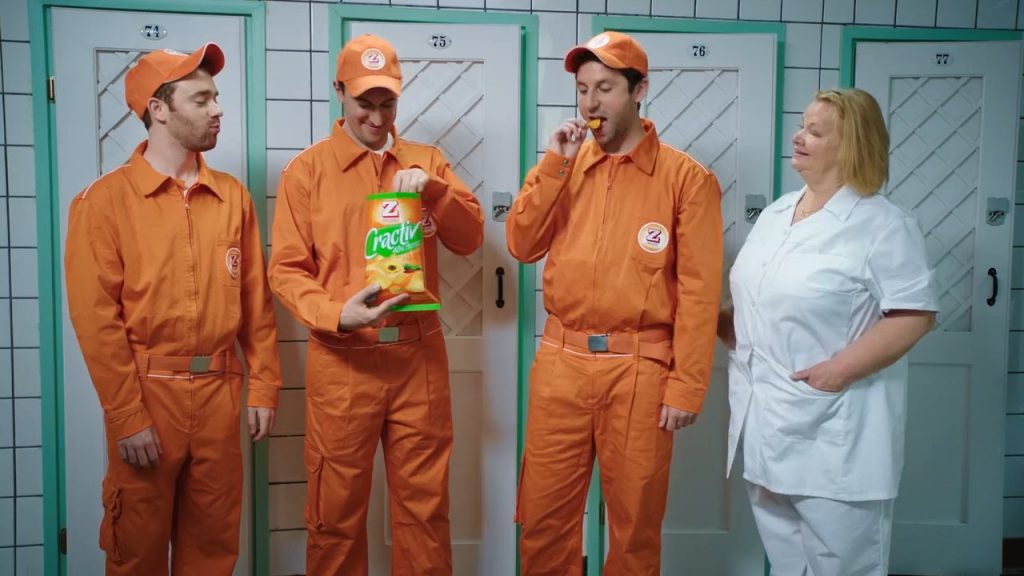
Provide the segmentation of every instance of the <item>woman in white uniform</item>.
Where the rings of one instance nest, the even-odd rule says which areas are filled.
[[[893,503],[902,471],[908,371],[905,353],[932,328],[938,308],[922,232],[915,218],[877,194],[888,175],[888,135],[877,101],[861,89],[818,92],[803,114],[803,121],[793,140],[792,164],[806,186],[777,200],[763,211],[739,253],[730,274],[733,309],[723,311],[718,332],[730,347],[730,391],[729,468],[742,433],[744,473],[756,522],[775,576],[850,576],[887,574]]]

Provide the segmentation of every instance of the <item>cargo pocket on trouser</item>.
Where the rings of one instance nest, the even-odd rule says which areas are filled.
[[[121,505],[121,488],[106,480],[104,484],[102,501],[104,509],[104,516],[100,527],[99,540],[99,546],[108,556],[112,562],[118,563],[122,561],[118,535],[118,525],[122,510]]]
[[[320,531],[323,527],[321,503],[323,464],[324,460],[323,456],[312,449],[307,445],[304,451],[304,461],[307,474],[307,496],[305,510],[305,519],[308,529]]]

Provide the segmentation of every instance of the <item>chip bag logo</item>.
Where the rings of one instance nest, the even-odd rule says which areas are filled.
[[[365,240],[365,270],[367,284],[377,284],[381,289],[376,299],[381,300],[405,293],[410,298],[394,309],[398,311],[435,310],[440,308],[439,299],[428,289],[426,281],[425,258],[423,253],[424,229],[423,212],[418,193],[398,192],[369,195],[367,199],[368,228]]]
[[[637,236],[637,240],[641,248],[645,251],[651,253],[658,253],[664,250],[669,245],[669,234],[667,229],[662,224],[655,222],[651,222],[642,226],[639,231]]]

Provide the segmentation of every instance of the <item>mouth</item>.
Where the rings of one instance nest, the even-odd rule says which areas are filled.
[[[602,117],[590,117],[586,124],[588,128],[595,131],[599,130],[603,127],[606,122],[606,119]]]
[[[219,130],[221,129],[219,124],[215,124],[210,126],[210,130],[213,134],[217,134],[221,131]]]

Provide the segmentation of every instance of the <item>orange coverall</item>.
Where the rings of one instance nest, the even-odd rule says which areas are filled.
[[[269,283],[286,308],[311,330],[307,352],[305,465],[309,482],[305,515],[307,527],[307,573],[316,576],[366,574],[369,566],[366,521],[376,446],[383,441],[392,516],[392,575],[451,574],[448,480],[452,438],[447,356],[437,312],[395,313],[385,318],[386,329],[367,328],[341,333],[337,332],[343,303],[365,286],[366,195],[389,191],[396,171],[417,166],[431,177],[423,192],[426,287],[439,296],[437,238],[455,254],[468,255],[482,245],[483,223],[479,202],[454,173],[439,149],[402,140],[392,133],[393,146],[381,155],[361,147],[344,131],[342,119],[335,124],[332,136],[306,149],[284,168],[279,187],[273,231]]]
[[[658,575],[660,562],[660,530],[666,504],[673,433],[657,427],[662,404],[699,413],[710,377],[720,293],[723,248],[719,185],[715,176],[690,157],[659,141],[652,123],[644,120],[645,137],[629,154],[608,156],[593,140],[585,143],[574,160],[549,151],[530,173],[507,219],[507,243],[512,254],[521,261],[534,262],[548,255],[543,275],[544,303],[549,317],[531,375],[527,430],[516,517],[522,528],[520,545],[523,574],[581,574],[582,516],[596,448],[609,515],[610,544],[605,573],[611,576]]]
[[[242,475],[240,424],[241,364],[233,352],[238,341],[249,366],[249,407],[276,407],[280,380],[275,320],[255,208],[245,187],[232,176],[208,168],[200,155],[198,180],[183,198],[183,182],[158,173],[143,157],[147,142],[141,143],[127,163],[98,179],[72,201],[65,257],[68,306],[80,347],[105,415],[109,460],[102,496],[105,513],[100,532],[100,546],[106,553],[106,574],[141,575],[168,574],[168,541],[173,541],[171,560],[174,574],[231,575],[238,554]],[[155,468],[138,469],[120,459],[117,442],[150,426],[154,427],[163,451]]]

